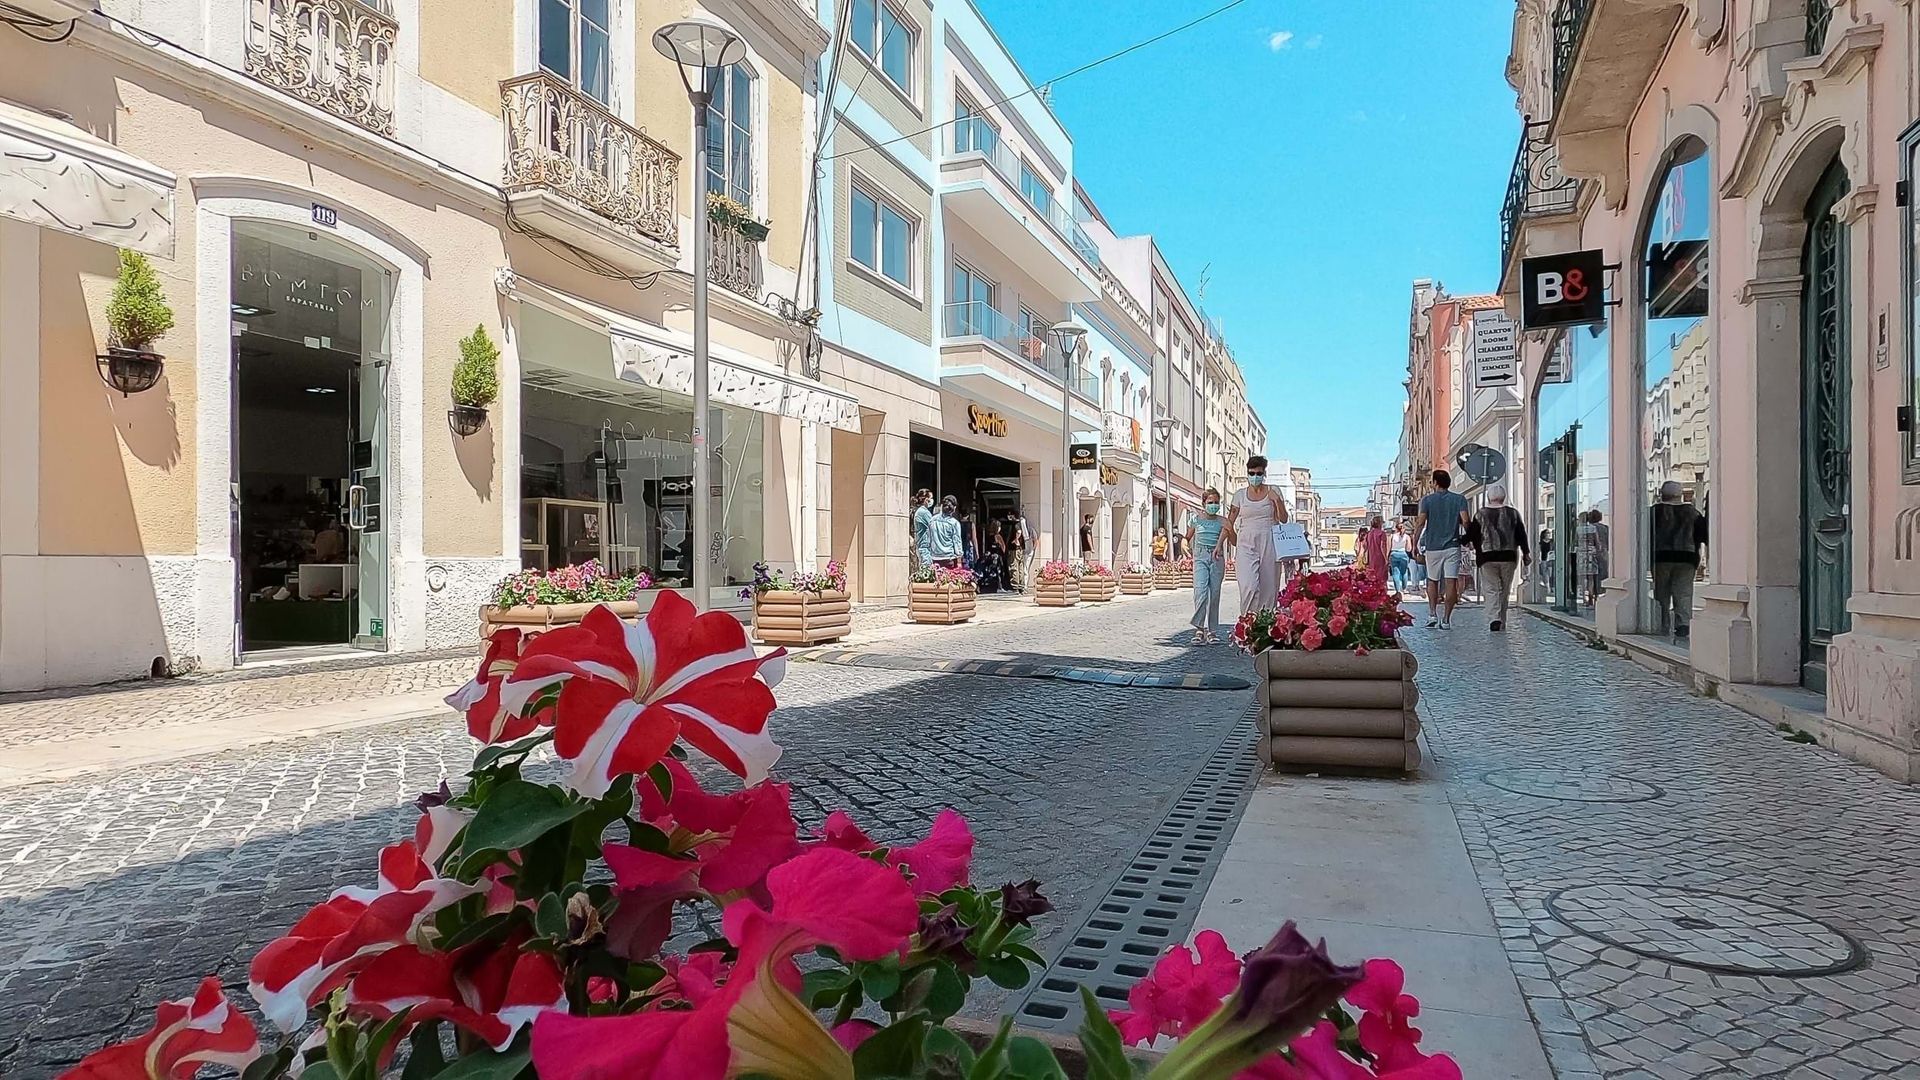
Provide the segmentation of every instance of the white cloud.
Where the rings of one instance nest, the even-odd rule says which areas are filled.
[[[1289,47],[1295,35],[1292,31],[1280,30],[1270,34],[1267,41],[1270,51],[1277,53]]]

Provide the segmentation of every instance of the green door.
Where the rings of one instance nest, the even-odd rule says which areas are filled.
[[[1808,232],[1803,254],[1802,511],[1802,683],[1824,694],[1827,680],[1827,650],[1833,638],[1848,629],[1847,601],[1850,593],[1850,385],[1845,334],[1848,299],[1846,229],[1835,213],[1836,204],[1849,188],[1845,172],[1836,161],[1819,183],[1807,207]]]

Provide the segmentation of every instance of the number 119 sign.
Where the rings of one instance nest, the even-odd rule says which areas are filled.
[[[1522,264],[1522,327],[1527,330],[1601,323],[1607,318],[1604,282],[1605,264],[1603,253],[1599,249],[1525,258]]]

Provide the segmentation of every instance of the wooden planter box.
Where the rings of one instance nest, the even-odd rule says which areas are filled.
[[[1409,773],[1419,767],[1416,662],[1410,651],[1384,648],[1362,657],[1347,651],[1270,650],[1256,657],[1256,690],[1262,721],[1260,729],[1262,758],[1277,768]]]
[[[1154,577],[1148,573],[1132,574],[1123,572],[1118,575],[1118,584],[1120,593],[1124,595],[1147,595],[1151,593],[1154,587]]]
[[[916,582],[910,584],[909,607],[909,618],[911,622],[935,624],[955,624],[967,621],[976,615],[977,589],[970,585],[940,585],[929,582]]]
[[[1034,589],[1035,602],[1039,606],[1064,607],[1076,605],[1081,598],[1081,583],[1079,579],[1069,578],[1060,581],[1048,582],[1044,581],[1036,582]]]
[[[516,627],[529,635],[562,626],[577,625],[593,607],[605,606],[624,619],[639,618],[641,605],[636,601],[614,601],[616,602],[517,606],[504,608],[493,605],[483,605],[480,611],[480,632],[483,640],[489,639],[499,628]]]
[[[771,644],[810,645],[840,640],[851,631],[851,605],[846,592],[805,593],[786,591],[770,591],[756,595],[754,606],[754,633],[760,641]]]
[[[1156,567],[1153,576],[1153,584],[1155,589],[1169,590],[1177,588],[1178,574],[1170,564]]]
[[[1102,603],[1110,601],[1120,592],[1118,582],[1111,576],[1090,575],[1080,579],[1081,600]]]

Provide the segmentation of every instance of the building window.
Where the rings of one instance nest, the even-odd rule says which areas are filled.
[[[853,0],[850,20],[850,36],[855,46],[878,66],[884,75],[911,99],[913,91],[912,67],[917,35],[915,28],[893,5],[882,0]]]
[[[1053,200],[1051,189],[1043,177],[1034,170],[1030,164],[1023,159],[1021,165],[1020,187],[1022,195],[1033,208],[1046,214],[1051,211]]]
[[[539,0],[539,60],[543,68],[578,88],[582,93],[604,105],[610,104],[610,0]]]
[[[1903,299],[1906,328],[1906,403],[1908,416],[1904,438],[1905,467],[1903,479],[1906,484],[1920,484],[1920,435],[1916,435],[1913,413],[1920,409],[1920,213],[1916,213],[1915,201],[1910,195],[1902,212],[1902,226],[1905,238],[1901,246],[1904,282]],[[1905,187],[1910,193],[1920,176],[1920,123],[1916,123],[1902,135],[1902,179]]]
[[[856,184],[851,193],[851,241],[852,255],[856,262],[907,289],[912,289],[912,254],[915,231],[915,222],[885,199]]]
[[[1045,362],[1046,352],[1047,331],[1051,323],[1024,305],[1019,310],[1020,351],[1022,356],[1034,363],[1039,364]]]
[[[991,281],[964,263],[956,261],[952,266],[950,278],[950,297],[948,322],[952,336],[990,336],[996,331],[996,324],[1004,328],[1005,320],[998,316],[994,308],[995,286]]]
[[[716,84],[709,118],[706,163],[706,188],[708,192],[724,195],[750,209],[753,205],[752,160],[753,76],[744,64],[736,64],[722,72]]]
[[[953,135],[955,153],[977,152],[993,160],[999,141],[997,129],[983,112],[962,94],[956,94],[954,107],[955,119]]]

